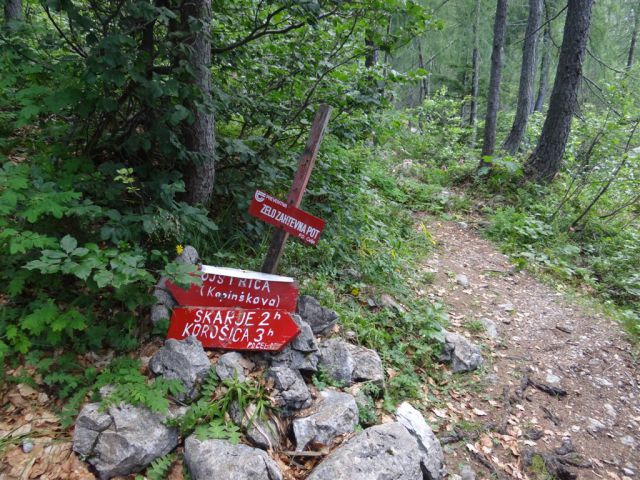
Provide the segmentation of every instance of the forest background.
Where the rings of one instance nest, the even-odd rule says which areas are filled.
[[[359,343],[377,350],[394,373],[384,397],[390,403],[416,394],[436,352],[446,314],[442,306],[415,296],[430,275],[415,270],[415,261],[434,246],[428,229],[415,218],[418,211],[460,220],[482,215],[486,234],[500,243],[519,268],[533,268],[577,295],[593,297],[636,337],[640,334],[640,266],[638,125],[640,117],[636,44],[640,6],[639,1],[483,0],[300,0],[288,1],[156,0],[3,0],[4,18],[0,30],[0,358],[5,383],[30,383],[57,396],[64,425],[69,425],[83,400],[108,381],[134,382],[135,363],[119,361],[151,335],[163,335],[167,324],[149,326],[150,290],[160,274],[184,282],[192,268],[169,261],[183,245],[194,245],[206,263],[258,270],[267,246],[269,228],[246,214],[249,200],[257,187],[284,199],[317,106],[326,102],[335,108],[302,207],[328,222],[320,244],[314,250],[290,241],[280,272],[298,278],[303,288],[337,310]],[[410,309],[370,311],[368,300],[391,295]],[[140,402],[157,402],[171,387],[157,382],[135,398]],[[116,352],[116,362],[106,371],[91,363],[89,352]],[[577,49],[572,69],[561,61],[564,43]],[[549,123],[554,114],[566,120],[561,133]]]

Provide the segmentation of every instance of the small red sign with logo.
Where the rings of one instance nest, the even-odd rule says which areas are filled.
[[[325,221],[298,208],[288,205],[284,202],[262,191],[256,190],[249,208],[249,213],[253,216],[258,218],[276,227],[284,230],[288,233],[310,244],[317,245],[321,233],[325,225]]]
[[[280,310],[198,307],[179,307],[174,309],[167,337],[181,340],[190,336],[194,336],[201,342],[204,347],[240,350],[260,350],[279,351],[300,332],[299,328],[288,312]]]
[[[298,290],[295,285],[292,278],[233,269],[202,265],[202,285],[193,284],[186,290],[168,281],[166,286],[179,305],[215,307],[236,307],[253,309],[280,310],[295,312],[297,303]]]

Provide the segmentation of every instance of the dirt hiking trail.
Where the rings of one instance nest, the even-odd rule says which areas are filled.
[[[433,410],[435,420],[441,422],[440,436],[444,441],[449,474],[458,474],[462,465],[471,464],[478,478],[554,478],[597,478],[620,479],[640,477],[640,400],[638,363],[632,346],[619,325],[601,315],[575,304],[526,272],[516,272],[506,256],[498,252],[495,246],[481,237],[471,222],[447,222],[423,218],[438,247],[424,268],[436,275],[428,296],[446,304],[450,313],[449,329],[462,334],[483,345],[484,368],[478,375],[455,375],[452,381],[479,380],[480,389],[450,389],[445,408]],[[537,473],[523,467],[532,462]],[[490,326],[481,331],[480,320]]]

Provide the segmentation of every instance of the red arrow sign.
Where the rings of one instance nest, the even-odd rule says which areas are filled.
[[[296,310],[298,291],[292,278],[243,270],[203,265],[201,269],[202,273],[202,285],[192,284],[187,291],[167,280],[166,287],[180,305],[215,307],[239,307],[252,309],[281,310],[292,312]]]
[[[290,234],[312,245],[316,245],[318,241],[325,224],[324,220],[314,216],[300,209],[290,205],[262,191],[256,190],[249,208],[249,213],[254,216],[274,226],[284,230]]]
[[[181,340],[189,336],[196,336],[204,347],[240,350],[264,350],[277,351],[281,349],[299,333],[299,328],[287,311],[229,308],[179,307],[174,309],[167,337]]]

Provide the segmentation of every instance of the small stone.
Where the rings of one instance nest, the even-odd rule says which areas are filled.
[[[306,353],[318,351],[318,346],[310,325],[306,322],[298,315],[295,314],[291,316],[300,329],[300,332],[290,344],[292,349]]]
[[[256,414],[256,406],[253,404],[248,405],[243,412],[238,404],[234,402],[229,409],[229,413],[231,418],[235,424],[242,426],[245,432],[246,437],[257,447],[265,450],[275,450],[281,446],[280,434],[281,428],[280,428],[276,417],[259,418]]]
[[[637,443],[635,439],[635,438],[630,435],[626,435],[628,436],[625,436],[620,439],[621,443],[625,445],[630,447],[635,448],[635,447]]]
[[[184,385],[186,392],[186,396],[192,399],[198,395],[198,386],[207,376],[211,367],[209,359],[204,351],[201,343],[193,335],[183,340],[170,339],[166,340],[165,345],[153,356],[149,362],[149,367],[152,372],[167,379],[178,379]],[[184,400],[184,396],[180,395],[180,400]]]
[[[464,288],[467,288],[469,285],[469,281],[467,276],[463,274],[457,274],[455,277],[455,282]]]
[[[380,304],[385,307],[390,309],[394,309],[400,312],[406,312],[406,308],[395,300],[391,295],[385,293],[380,296]]]
[[[559,383],[561,379],[556,375],[551,372],[548,372],[545,378],[546,382],[551,384],[555,384]]]
[[[480,319],[481,324],[484,326],[485,332],[488,337],[494,339],[498,337],[498,333],[496,325],[492,320],[484,317]]]
[[[23,441],[21,446],[23,453],[27,454],[31,452],[33,450],[34,446],[33,442],[31,440],[25,439]]]
[[[594,377],[594,382],[598,385],[602,387],[612,387],[614,386],[612,382],[608,379],[604,377]]]
[[[509,303],[500,304],[499,307],[503,309],[503,310],[507,312],[511,312],[515,311],[515,308],[513,304],[508,302]]]
[[[358,422],[358,409],[354,397],[350,394],[328,390],[320,392],[320,399],[317,405],[313,407],[313,413],[307,417],[295,419],[293,423],[293,430],[296,441],[296,451],[303,451],[309,443],[329,446],[336,437],[354,432]]]
[[[197,265],[199,262],[199,255],[197,251],[193,246],[188,245],[184,247],[182,253],[176,257],[175,262],[183,264],[190,264]]]
[[[215,367],[216,373],[221,380],[232,380],[236,378],[238,381],[243,382],[246,380],[245,367],[248,361],[244,359],[243,355],[238,352],[228,352],[219,357]]]
[[[589,424],[587,428],[588,431],[595,434],[601,431],[607,427],[604,424],[598,420],[593,418],[589,418],[588,420]]]
[[[185,463],[193,480],[231,479],[236,480],[282,480],[282,475],[277,465],[264,451],[241,444],[234,445],[224,440],[199,440],[195,435],[191,435],[185,440],[184,455]]]
[[[610,404],[605,404],[604,407],[606,413],[614,422],[617,417],[617,412],[614,407]]]
[[[320,346],[320,355],[319,368],[325,372],[332,380],[344,386],[349,386],[352,382],[352,373],[355,367],[354,360],[348,345],[344,342],[336,338],[332,338],[324,342]]]
[[[171,315],[169,310],[166,305],[162,304],[156,304],[151,307],[150,319],[153,325],[154,325],[163,320],[169,320]]]
[[[459,226],[458,227],[464,230],[467,230],[469,227],[467,223],[462,221],[460,221],[458,222],[455,223]]]
[[[274,401],[278,407],[282,408],[285,415],[289,415],[294,411],[306,408],[312,405],[311,395],[307,386],[304,380],[298,371],[287,367],[271,367],[265,374],[266,381],[273,381],[274,395]]]
[[[634,477],[635,475],[635,471],[632,469],[626,467],[622,467],[622,472],[626,475],[630,477]]]
[[[462,480],[474,480],[476,479],[476,475],[474,470],[473,469],[470,465],[463,465],[461,469],[460,470],[460,475]]]
[[[176,305],[176,301],[166,287],[166,283],[168,279],[162,276],[154,288],[153,295],[156,299],[156,304],[163,305],[169,309],[171,309]]]
[[[372,382],[381,388],[384,388],[384,373],[381,360],[378,354],[374,350],[359,346],[348,344],[347,345],[353,359],[354,368],[351,377],[351,382]]]
[[[465,372],[474,370],[484,363],[480,348],[459,334],[445,331],[445,342],[440,360],[444,362],[450,362],[454,373]]]
[[[297,311],[301,318],[309,324],[314,334],[322,334],[327,332],[335,325],[338,320],[338,315],[336,312],[321,306],[317,299],[311,296],[304,295],[299,298],[297,306]]]

